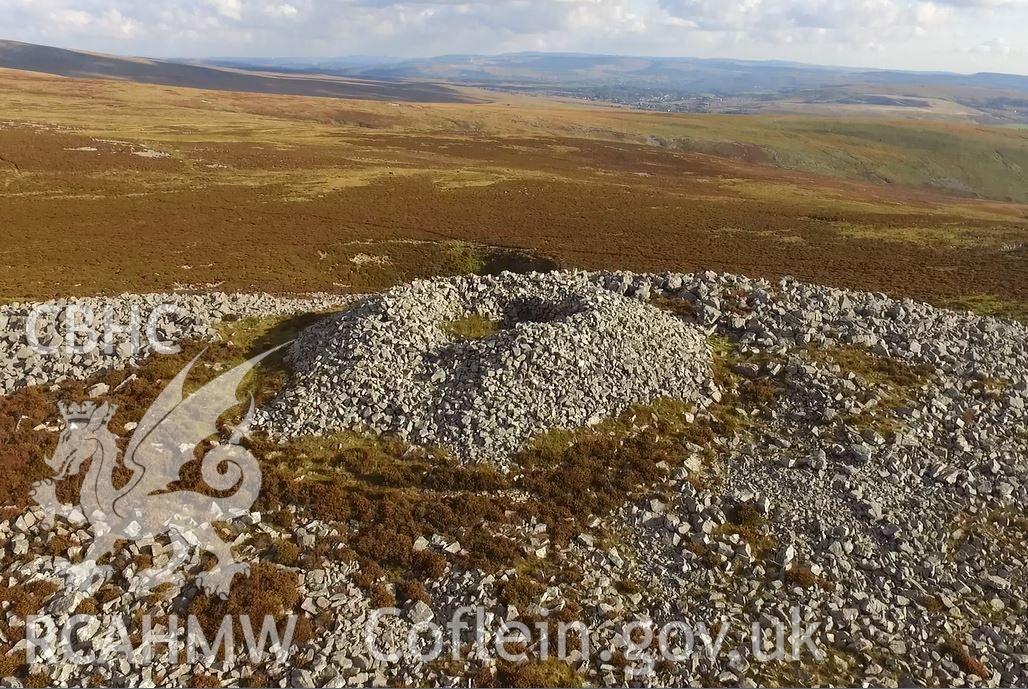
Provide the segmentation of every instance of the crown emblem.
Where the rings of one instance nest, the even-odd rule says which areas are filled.
[[[59,410],[64,419],[69,425],[86,423],[92,420],[98,407],[97,403],[91,402],[85,402],[80,404],[74,403],[68,404],[58,403]],[[115,410],[114,406],[110,404],[107,416],[108,420],[113,414]]]
[[[58,403],[59,410],[65,420],[70,423],[87,421],[91,418],[96,409],[96,404],[91,402],[87,402],[80,404],[73,403],[69,404]]]

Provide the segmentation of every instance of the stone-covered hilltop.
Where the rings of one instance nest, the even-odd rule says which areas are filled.
[[[1021,324],[942,310],[921,303],[783,280],[776,283],[718,274],[670,275],[559,273],[546,275],[457,278],[418,282],[372,298],[302,335],[293,349],[294,379],[263,416],[270,429],[314,433],[362,427],[448,447],[462,457],[488,457],[501,465],[535,433],[553,426],[575,427],[659,397],[692,400],[698,415],[724,413],[725,402],[744,432],[726,438],[712,469],[682,473],[672,485],[673,499],[626,505],[609,526],[630,533],[629,557],[590,557],[585,543],[573,543],[565,555],[586,570],[585,589],[622,578],[654,585],[646,613],[658,620],[727,618],[738,621],[803,605],[810,619],[827,621],[821,639],[855,654],[881,649],[887,661],[867,666],[865,680],[877,683],[1023,683],[1028,677],[1028,660],[1016,641],[1025,634],[1028,443],[1028,330]],[[482,315],[497,325],[471,340],[448,331],[454,320]],[[755,542],[739,520],[740,509],[769,535]],[[702,672],[659,678],[664,683],[695,683],[710,675]],[[720,675],[720,682],[745,682],[747,662]],[[970,655],[954,660],[954,638],[971,638]],[[740,400],[733,385],[769,392]],[[988,668],[988,676],[974,679],[973,668]],[[598,612],[605,606],[601,595],[591,600]],[[717,479],[696,480],[705,471]]]
[[[260,422],[277,435],[301,435],[356,429],[398,434],[408,442],[444,445],[461,456],[501,459],[517,450],[532,436],[552,428],[574,428],[612,416],[629,407],[663,398],[692,401],[705,408],[720,398],[711,374],[707,334],[728,338],[741,348],[778,355],[797,348],[818,349],[854,345],[962,380],[1004,379],[1022,393],[1028,380],[1024,325],[942,310],[914,302],[787,281],[775,284],[729,275],[642,275],[599,273],[552,273],[493,277],[460,277],[416,282],[367,299],[305,332],[291,348],[293,375],[288,388],[260,415]],[[826,416],[868,411],[876,401],[852,402],[837,408],[813,387],[810,402],[824,404]],[[487,332],[470,337],[454,329],[467,319],[485,319]],[[757,374],[744,364],[741,372]]]
[[[513,622],[558,617],[586,624],[594,654],[569,658],[557,679],[599,685],[725,685],[1021,686],[1028,683],[1028,550],[1028,376],[1028,327],[869,293],[719,274],[556,273],[426,280],[368,297],[309,328],[293,346],[287,386],[260,410],[262,425],[276,436],[268,452],[258,432],[255,446],[271,480],[275,463],[304,465],[312,446],[305,434],[327,434],[333,462],[348,459],[338,429],[381,430],[388,452],[362,445],[340,472],[343,491],[359,491],[363,458],[383,463],[358,507],[339,515],[310,499],[253,513],[227,527],[238,559],[253,563],[259,578],[237,580],[230,603],[245,611],[257,582],[288,580],[285,606],[315,624],[288,660],[261,667],[259,678],[278,685],[325,686],[497,684],[554,680],[554,674],[518,674],[492,657],[449,664],[373,659],[364,643],[364,624],[381,604],[396,601],[403,613],[384,624],[385,636],[402,640],[417,621],[443,624],[460,605],[485,607],[489,635]],[[88,548],[89,532],[61,522],[49,530],[31,509],[0,524],[6,548],[2,574],[10,587],[29,589],[57,581],[64,553],[52,553],[54,541]],[[137,556],[166,562],[168,546],[131,543],[120,553],[98,609],[100,619],[205,609],[192,578],[205,564],[197,554],[185,565],[183,580],[157,598],[140,595],[129,573]],[[732,633],[713,659],[700,649],[686,663],[626,655],[624,624],[637,620],[726,626]],[[827,657],[792,663],[759,663],[747,636],[752,622],[789,622],[794,608],[816,628],[812,641]],[[32,670],[66,686],[97,678],[114,683],[187,685],[198,671],[159,660],[155,667],[44,665]],[[469,477],[484,464],[500,470],[470,486],[444,480],[422,493],[406,485],[385,459]],[[532,454],[532,435],[549,424],[580,428],[581,453],[553,447]],[[67,619],[86,599],[50,589],[37,602],[58,620]],[[242,684],[258,671],[242,660],[201,672],[226,686]],[[461,501],[485,505],[478,520],[431,520]],[[447,445],[463,463],[433,465],[420,443]],[[623,495],[589,498],[638,466]],[[331,481],[330,467],[310,464],[315,481]],[[390,439],[404,434],[414,447]]]

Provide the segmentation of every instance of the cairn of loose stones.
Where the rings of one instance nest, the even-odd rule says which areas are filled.
[[[317,434],[361,428],[380,433],[396,433],[409,442],[444,446],[466,459],[488,459],[501,463],[535,435],[552,428],[576,428],[614,415],[632,406],[667,397],[698,402],[710,388],[710,354],[702,330],[642,301],[620,295],[595,283],[588,274],[564,273],[521,275],[507,273],[499,277],[462,277],[416,282],[367,299],[354,308],[305,332],[291,351],[292,379],[288,388],[259,415],[258,423],[279,435]],[[496,332],[486,337],[467,339],[448,331],[445,326],[471,316],[496,322]]]

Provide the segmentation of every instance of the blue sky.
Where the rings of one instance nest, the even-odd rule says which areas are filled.
[[[1028,0],[256,0],[0,0],[0,37],[95,51],[160,57],[389,55],[424,56],[452,53],[495,53],[527,50],[593,52],[620,54],[780,59],[827,64],[910,69],[1028,73]]]

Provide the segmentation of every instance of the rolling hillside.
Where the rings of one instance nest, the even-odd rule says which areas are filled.
[[[299,74],[283,75],[97,55],[0,41],[0,64],[76,78],[92,75],[123,82],[155,83],[227,91],[299,96],[292,91],[313,91],[315,95],[334,95],[336,104],[315,107],[310,100],[302,109],[304,117],[326,123],[366,128],[481,136],[564,136],[627,142],[881,185],[930,188],[961,196],[1028,203],[1028,128],[982,126],[966,120],[938,121],[902,117],[903,107],[886,106],[886,112],[869,118],[859,106],[847,111],[820,110],[817,117],[804,116],[802,106],[784,114],[738,115],[642,112],[624,108],[568,103],[530,95],[511,95],[408,81],[366,81]],[[266,115],[296,117],[299,109],[271,100],[245,100],[247,109],[259,102]],[[541,64],[567,69],[570,56],[529,56]],[[807,66],[754,63],[764,69],[809,73]],[[398,109],[390,103],[423,99],[443,101],[423,107]],[[578,57],[582,69],[597,63],[591,56]],[[457,102],[481,97],[475,104]],[[379,64],[380,69],[392,69],[395,65]],[[839,92],[852,99],[853,91]],[[391,104],[375,105],[382,98]]]
[[[271,60],[224,59],[215,62],[231,66],[256,65],[271,68],[305,69],[376,78],[414,78],[472,83],[557,84],[564,86],[623,84],[681,89],[730,95],[755,92],[772,93],[788,90],[822,88],[856,84],[887,86],[920,86],[995,89],[1028,93],[1028,76],[984,73],[965,74],[862,69],[813,65],[787,62],[677,57],[648,57],[547,53],[517,53],[498,55],[452,55],[410,60],[387,60],[380,58],[348,58]]]
[[[210,63],[229,68],[265,69],[366,78],[428,80],[510,91],[614,103],[634,108],[660,112],[742,114],[796,114],[845,118],[860,117],[919,119],[999,125],[1028,125],[1028,76],[1001,74],[956,74],[856,69],[791,63],[717,59],[635,57],[569,54],[524,53],[492,56],[462,55],[409,60],[364,57],[250,60],[225,58]]]
[[[453,88],[424,82],[393,81],[359,78],[319,77],[296,74],[257,73],[238,70],[145,59],[96,54],[4,40],[0,40],[0,67],[68,77],[114,79],[143,83],[217,90],[293,95],[414,102],[465,102],[470,100]]]

